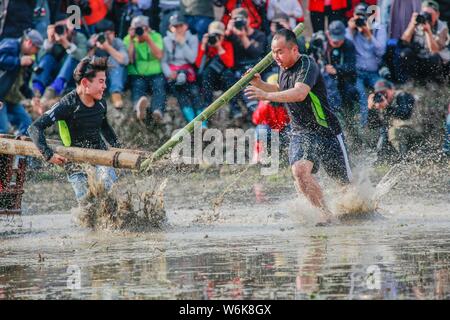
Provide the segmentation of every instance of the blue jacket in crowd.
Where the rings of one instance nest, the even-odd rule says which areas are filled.
[[[1,101],[9,91],[14,83],[20,69],[20,59],[21,43],[21,39],[14,39],[8,38],[0,41],[0,99]]]

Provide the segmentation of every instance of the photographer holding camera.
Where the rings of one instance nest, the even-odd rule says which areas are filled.
[[[145,119],[150,110],[153,120],[157,123],[161,123],[163,119],[163,115],[166,97],[165,86],[166,82],[162,72],[161,61],[163,57],[163,39],[160,34],[149,27],[149,18],[146,16],[137,16],[132,20],[128,35],[124,38],[124,43],[127,48],[130,61],[128,69],[129,82],[131,89],[132,100],[137,117],[140,121]],[[150,104],[147,96],[148,92],[152,92],[151,109],[148,110]]]
[[[213,21],[208,28],[208,33],[204,34],[202,40],[195,64],[199,69],[198,74],[201,85],[201,91],[203,99],[202,109],[206,108],[213,100],[213,92],[216,90],[224,90],[230,88],[234,83],[234,78],[231,69],[234,65],[234,55],[233,46],[229,41],[225,40],[225,27],[223,23],[219,21]]]
[[[254,29],[250,26],[247,8],[237,8],[232,11],[231,15],[231,19],[228,23],[227,29],[225,35],[230,42],[232,43],[235,57],[239,58],[235,59],[234,74],[235,81],[239,80],[247,70],[254,66],[262,57],[265,51],[266,43],[266,36],[261,30]],[[250,114],[251,115],[258,105],[258,101],[248,99],[242,92],[239,96],[244,102]],[[236,99],[231,105],[231,117],[239,122],[242,117],[242,113]]]
[[[31,68],[34,63],[34,55],[36,55],[42,45],[44,40],[37,30],[29,30],[24,32],[24,36],[18,39],[12,38],[6,38],[0,42],[0,133],[3,134],[9,133],[10,124],[14,125],[17,129],[19,135],[27,135],[28,128],[31,123],[31,118],[21,103],[25,98],[29,98],[32,96],[27,96],[30,92],[28,85],[24,78],[24,74],[27,68]]]
[[[387,35],[387,31],[385,26],[373,20],[371,24],[371,16],[375,18],[376,11],[371,14],[368,11],[369,9],[367,5],[362,3],[356,6],[354,11],[354,15],[348,22],[348,26],[346,34],[347,39],[353,42],[356,52],[356,63],[357,75],[356,88],[359,94],[359,100],[361,119],[361,124],[363,127],[367,125],[368,110],[366,88],[372,89],[376,81],[380,79],[378,72],[384,55],[386,51]]]
[[[393,83],[383,79],[379,79],[374,86],[374,93],[370,94],[368,98],[369,118],[369,128],[378,130],[377,147],[378,161],[386,160],[393,156],[404,156],[414,143],[418,143],[423,129],[419,117],[414,116],[415,104],[415,98],[409,93],[402,91],[396,91]]]
[[[361,145],[360,133],[360,126],[357,122],[356,118],[358,111],[356,107],[358,100],[358,93],[356,89],[356,51],[352,42],[346,38],[346,28],[343,22],[338,20],[333,22],[329,25],[329,29],[326,33],[327,39],[324,55],[324,71],[327,75],[326,78],[334,82],[334,86],[336,86],[339,93],[341,105],[332,105],[331,108],[336,111],[345,128],[349,131],[348,137],[353,139],[356,144]]]
[[[406,72],[407,76],[419,79],[442,80],[443,74],[443,65],[450,61],[450,53],[446,45],[449,37],[447,24],[439,19],[440,14],[439,9],[439,4],[433,0],[427,0],[422,2],[422,13],[413,13],[410,22],[401,39],[403,47],[401,54],[402,65]]]
[[[113,22],[105,19],[96,25],[96,34],[92,35],[89,41],[90,50],[89,55],[94,55],[100,57],[107,57],[107,60],[109,68],[107,75],[108,89],[111,94],[111,99],[114,107],[118,109],[123,109],[123,102],[122,95],[124,91],[126,76],[126,71],[125,67],[129,64],[128,52],[122,40],[115,35],[115,27]]]
[[[62,94],[67,85],[72,79],[72,75],[76,66],[87,53],[87,38],[81,33],[76,31],[70,21],[65,19],[48,26],[47,31],[47,37],[43,45],[44,55],[40,58],[39,65],[40,72],[33,77],[33,90],[36,96],[42,96],[41,100],[36,104],[35,102],[33,107],[44,111],[56,102],[55,100]],[[59,70],[55,79],[53,75]]]
[[[186,121],[190,122],[202,111],[199,91],[196,83],[196,73],[193,67],[195,61],[198,53],[198,37],[190,33],[188,25],[184,17],[177,12],[169,18],[169,31],[164,39],[164,56],[162,62],[162,69],[177,100]]]

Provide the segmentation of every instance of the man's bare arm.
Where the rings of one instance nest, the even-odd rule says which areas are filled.
[[[275,92],[279,92],[279,88],[277,84],[270,84],[266,82],[262,81],[261,82],[257,87],[262,90],[269,93]]]
[[[279,91],[279,87],[278,84],[270,84],[261,80],[261,77],[259,73],[257,73],[250,83],[253,86],[262,90],[266,92],[277,92]]]
[[[303,102],[308,95],[311,89],[309,86],[303,83],[296,83],[294,88],[283,91],[275,92],[271,92],[267,93],[267,99],[273,102],[284,103]]]

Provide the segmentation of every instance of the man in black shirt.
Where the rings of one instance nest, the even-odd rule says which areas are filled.
[[[272,51],[274,59],[280,67],[279,80],[278,85],[273,85],[262,81],[260,75],[256,75],[251,84],[246,90],[246,94],[251,98],[281,103],[285,103],[291,120],[291,140],[289,150],[289,159],[298,189],[302,191],[312,204],[321,209],[321,220],[318,225],[330,223],[331,214],[326,205],[323,196],[322,189],[312,174],[317,173],[320,163],[333,179],[344,185],[351,182],[351,172],[347,153],[341,128],[336,117],[329,108],[326,88],[318,66],[311,57],[299,53],[295,34],[291,30],[283,29],[276,32],[272,42]]]
[[[79,166],[68,163],[67,159],[57,154],[47,145],[45,137],[44,130],[57,122],[61,138],[65,146],[108,150],[104,140],[114,147],[120,147],[116,134],[109,124],[106,117],[107,111],[107,104],[103,98],[103,94],[106,88],[106,80],[107,62],[106,58],[87,57],[80,62],[73,73],[77,85],[76,89],[66,95],[56,104],[33,123],[29,129],[30,136],[42,154],[46,161],[58,165],[65,165],[69,180],[72,184],[77,198],[80,202],[87,194],[87,175]],[[106,189],[110,188],[117,178],[112,168],[97,166],[96,170],[98,178],[104,181]]]

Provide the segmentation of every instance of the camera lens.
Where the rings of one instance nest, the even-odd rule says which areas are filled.
[[[239,19],[234,22],[234,24],[235,28],[239,30],[243,30],[246,25],[246,20],[240,19]]]
[[[425,22],[425,17],[421,14],[419,14],[416,19],[416,23],[419,24],[424,24]]]
[[[362,17],[358,17],[355,21],[355,25],[358,27],[364,27],[366,24],[366,19]]]
[[[374,97],[374,99],[373,99],[375,103],[379,103],[383,102],[383,101],[385,97],[383,93],[381,92],[377,92]]]
[[[97,41],[101,43],[102,45],[106,40],[104,33],[100,33],[97,38]]]
[[[208,36],[208,44],[211,45],[215,45],[217,43],[217,39],[218,40],[216,35],[214,34],[212,34]]]
[[[141,36],[144,34],[144,29],[141,27],[137,27],[135,31],[136,35]]]
[[[55,32],[59,35],[63,35],[65,32],[65,26],[63,25],[59,25],[55,26]]]

